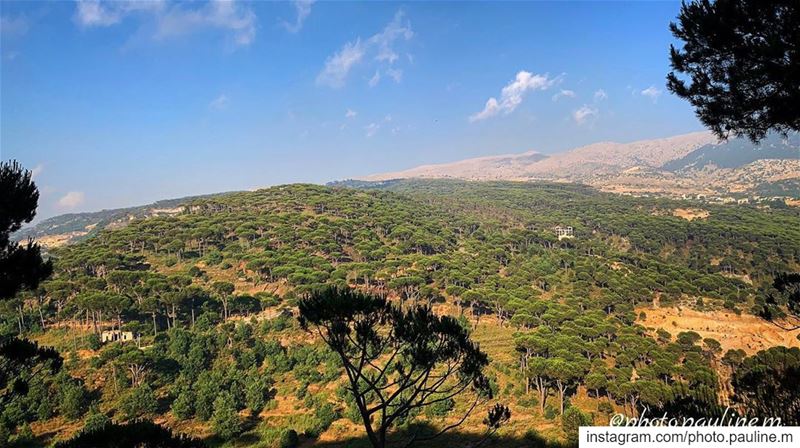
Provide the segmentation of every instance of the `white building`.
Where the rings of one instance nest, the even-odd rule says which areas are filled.
[[[555,231],[557,236],[559,240],[561,240],[565,238],[573,238],[574,236],[573,227],[571,226],[560,226],[560,225],[555,227]]]
[[[101,336],[101,342],[105,343],[110,342],[121,341],[125,341],[125,342],[134,340],[134,336],[132,332],[128,331],[111,330],[109,331],[102,331]]]

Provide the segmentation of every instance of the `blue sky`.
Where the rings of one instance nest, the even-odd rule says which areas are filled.
[[[603,140],[626,141],[663,137],[702,129],[688,104],[670,95],[664,87],[668,67],[669,23],[679,12],[678,2],[497,3],[217,2],[4,2],[0,3],[2,75],[0,82],[0,150],[3,159],[15,158],[34,171],[41,191],[40,218],[62,213],[142,204],[166,198],[295,182],[322,182],[477,156],[537,150],[546,154]]]

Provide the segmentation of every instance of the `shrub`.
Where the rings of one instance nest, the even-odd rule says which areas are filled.
[[[102,344],[100,336],[96,333],[92,333],[87,337],[86,342],[87,340],[87,346],[92,350],[97,350],[101,348]]]
[[[229,392],[222,392],[215,400],[213,406],[212,426],[215,432],[223,439],[228,440],[238,435],[242,429],[241,422],[232,397]]]
[[[71,380],[69,380],[62,383],[59,393],[59,410],[60,414],[69,419],[75,420],[81,417],[85,411],[86,405],[86,394],[82,385]]]
[[[528,394],[526,395],[524,394],[517,400],[519,405],[527,408],[534,409],[539,406],[539,398],[532,394]]]
[[[610,415],[614,413],[614,409],[612,405],[608,402],[603,401],[605,402],[601,402],[598,406],[598,412],[605,414]]]
[[[332,404],[328,403],[317,404],[314,415],[315,419],[314,423],[308,428],[306,432],[309,437],[315,438],[328,429],[333,422],[339,418],[339,415],[334,408]]]
[[[579,427],[591,425],[592,421],[591,417],[575,407],[569,407],[562,416],[562,428],[566,434],[568,443],[571,445],[577,446],[579,437]]]
[[[15,439],[15,446],[31,446],[35,438],[32,430],[29,424],[26,423],[18,430]]]
[[[11,436],[9,429],[7,428],[5,424],[0,424],[0,448],[4,448],[8,446],[9,446],[9,440]]]
[[[261,376],[256,373],[247,380],[248,382],[245,392],[246,398],[246,404],[251,410],[254,415],[260,414],[269,399],[272,385],[271,379]]]
[[[293,429],[289,429],[282,432],[279,443],[279,448],[294,448],[298,446],[299,442],[299,438],[297,432]]]
[[[173,414],[177,419],[184,420],[190,418],[194,414],[193,399],[192,393],[188,389],[181,391],[171,405],[171,410]]]
[[[146,415],[155,413],[159,407],[153,389],[147,384],[143,384],[132,389],[126,394],[123,397],[120,404],[120,408],[127,419],[134,419]]]
[[[210,266],[216,265],[222,262],[223,258],[223,256],[217,251],[210,251],[212,252],[208,252],[205,256],[204,259],[207,265]]]
[[[100,412],[96,407],[92,407],[89,412],[84,422],[84,426],[81,432],[95,432],[100,430],[110,423],[110,419],[104,414]]]
[[[425,413],[427,417],[443,417],[447,415],[455,406],[455,401],[450,398],[445,400],[439,401],[429,406],[425,409]]]
[[[220,389],[218,384],[209,372],[202,372],[194,386],[194,411],[196,416],[203,421],[210,419],[213,413],[213,407],[214,401]]]

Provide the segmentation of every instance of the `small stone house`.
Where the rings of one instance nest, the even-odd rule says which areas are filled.
[[[106,331],[102,331],[101,336],[101,342],[104,343],[112,342],[121,341],[125,342],[134,340],[134,335],[131,331],[108,330]]]

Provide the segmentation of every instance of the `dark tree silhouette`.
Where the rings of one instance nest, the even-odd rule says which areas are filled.
[[[682,383],[673,387],[671,399],[650,408],[650,415],[667,415],[672,418],[683,419],[697,419],[701,418],[712,419],[724,419],[723,426],[739,416],[735,411],[728,409],[720,404],[717,390],[706,387],[691,387]]]
[[[788,331],[792,331],[800,328],[800,273],[779,273],[773,280],[772,286],[766,293],[763,306],[758,311],[758,315],[764,319],[770,321],[780,328]]]
[[[201,448],[205,446],[202,442],[182,435],[176,436],[168,429],[146,420],[122,424],[108,423],[100,428],[81,432],[71,439],[56,444],[56,448],[77,448],[81,447],[104,448],[127,448],[131,447],[144,448]]]
[[[477,406],[491,398],[490,384],[482,372],[489,359],[470,338],[467,330],[449,316],[436,316],[427,306],[401,310],[382,298],[369,296],[349,289],[325,288],[312,293],[299,304],[301,326],[308,330],[311,325],[332,350],[339,355],[349,382],[349,387],[371,443],[375,448],[387,446],[387,432],[396,424],[415,415],[423,408],[457,397],[468,398],[471,402],[463,415],[458,421],[430,434],[413,433],[406,442],[406,446],[418,441],[429,440],[461,425]],[[490,411],[485,421],[492,433],[511,416],[509,410],[501,406]]]
[[[782,425],[792,426],[800,424],[800,370],[800,349],[795,347],[789,348],[781,346],[763,350],[751,357],[746,358],[733,372],[732,383],[735,392],[734,399],[746,407],[746,415],[762,418],[780,418]]]
[[[674,36],[684,42],[680,50],[671,45],[670,58],[673,71],[667,75],[667,88],[693,105],[700,120],[720,138],[727,138],[731,135],[748,137],[754,142],[758,142],[771,130],[783,133],[800,130],[800,82],[800,3],[795,0],[696,0],[682,5],[677,23],[671,23],[670,28]]]
[[[29,222],[34,218],[39,196],[38,190],[31,179],[31,172],[23,169],[18,163],[14,161],[0,164],[0,225],[0,300],[6,300],[15,296],[19,291],[35,289],[43,279],[47,278],[52,272],[52,263],[42,260],[39,246],[30,240],[24,246],[10,240],[10,234],[20,229],[22,224]]]
[[[52,263],[42,259],[39,246],[30,240],[24,246],[10,240],[10,234],[20,229],[23,222],[29,222],[34,218],[39,196],[36,186],[32,181],[30,171],[25,170],[16,162],[3,162],[0,166],[0,301],[9,300],[22,290],[32,290],[38,287],[40,282],[52,274]],[[48,348],[40,348],[36,343],[12,337],[0,337],[0,405],[6,404],[14,395],[27,393],[27,384],[29,379],[43,368],[48,367],[52,370],[59,370],[63,361],[55,350]]]

